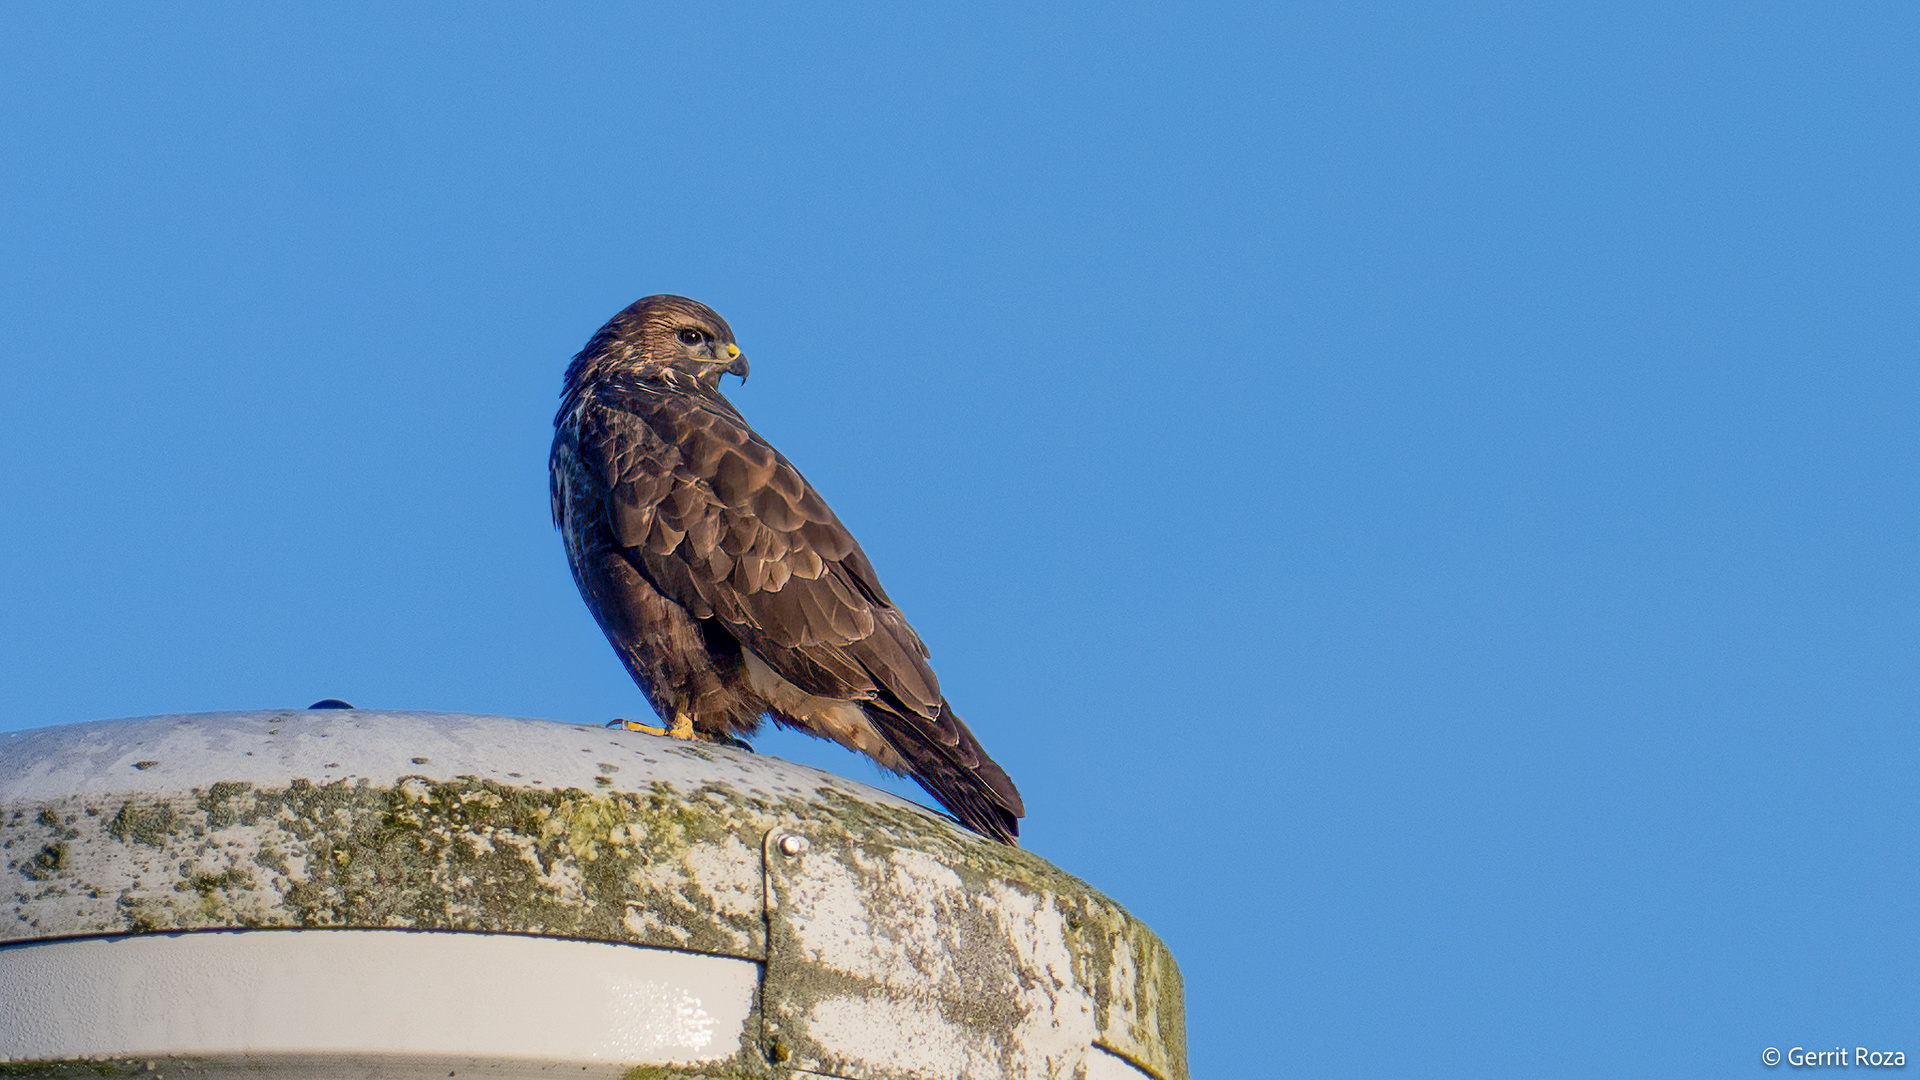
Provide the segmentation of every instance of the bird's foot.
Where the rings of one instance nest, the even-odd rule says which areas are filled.
[[[616,718],[605,725],[608,729],[613,729],[642,732],[658,736],[665,736],[670,735],[668,729],[644,724],[638,722],[620,718]]]
[[[692,741],[698,738],[693,728],[690,716],[684,713],[678,713],[671,727],[658,727],[618,718],[606,724],[607,728],[641,732],[661,736]]]

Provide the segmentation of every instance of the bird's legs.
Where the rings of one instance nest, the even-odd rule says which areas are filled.
[[[727,734],[698,733],[693,727],[690,716],[683,712],[675,714],[675,719],[671,727],[658,727],[623,719],[615,719],[607,724],[607,728],[641,732],[683,740],[708,742],[729,746],[752,753],[754,748],[746,740]]]
[[[616,718],[605,726],[623,730],[634,731],[692,741],[699,738],[694,731],[690,716],[683,712],[676,712],[673,724],[670,728],[647,725],[634,721]]]

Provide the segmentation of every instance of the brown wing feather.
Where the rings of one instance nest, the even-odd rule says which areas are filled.
[[[605,485],[613,532],[633,562],[660,591],[698,617],[718,619],[783,678],[812,695],[865,702],[867,715],[932,795],[974,829],[1012,843],[1023,808],[1018,791],[943,699],[924,644],[891,601],[857,541],[799,473],[716,394],[694,398],[635,389],[611,408],[595,410],[583,426],[583,451]]]
[[[721,619],[779,675],[812,695],[868,701],[880,697],[927,725],[934,742],[957,746],[957,739],[940,721],[943,700],[924,645],[887,597],[857,541],[798,472],[720,399],[633,392],[614,409],[596,410],[585,450],[603,470],[615,536],[658,588],[697,615]]]

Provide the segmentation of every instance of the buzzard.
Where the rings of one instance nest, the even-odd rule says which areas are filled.
[[[682,296],[645,297],[615,315],[588,342],[567,369],[550,460],[552,510],[577,584],[590,610],[635,682],[675,737],[726,742],[755,732],[764,718],[864,753],[889,771],[911,776],[969,829],[1013,845],[1024,808],[1018,791],[944,699],[923,643],[888,596],[859,544],[794,466],[759,435],[718,390],[723,373],[747,378],[748,364],[726,322],[709,307]]]

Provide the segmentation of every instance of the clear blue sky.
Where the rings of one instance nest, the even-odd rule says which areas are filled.
[[[0,18],[0,727],[346,698],[361,705],[600,720],[645,710],[577,598],[547,516],[545,460],[561,368],[603,319],[641,294],[679,291],[720,309],[754,362],[735,403],[833,502],[930,646],[949,696],[1028,796],[1027,845],[1108,891],[1159,930],[1184,964],[1197,1076],[1757,1076],[1767,1045],[1920,1050],[1916,733],[1920,18],[1912,4],[1100,5],[894,5],[10,6]],[[860,760],[777,736],[760,748],[875,778]]]

